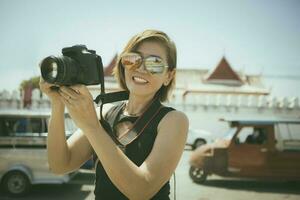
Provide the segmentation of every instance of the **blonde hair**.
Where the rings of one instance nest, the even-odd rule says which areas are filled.
[[[168,70],[171,71],[176,69],[177,61],[177,56],[176,47],[174,43],[169,37],[167,34],[161,31],[155,30],[146,30],[132,37],[129,41],[125,47],[123,51],[119,56],[117,60],[116,64],[113,70],[113,73],[119,84],[121,88],[128,91],[125,80],[125,76],[124,69],[121,63],[121,58],[123,54],[134,51],[144,42],[146,41],[150,41],[157,42],[162,45],[165,49],[167,56]],[[168,97],[175,86],[175,75],[167,86],[162,85],[162,87],[158,90],[156,95],[158,95],[161,102],[168,100]]]

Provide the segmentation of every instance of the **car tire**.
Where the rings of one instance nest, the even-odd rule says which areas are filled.
[[[5,191],[9,193],[10,195],[15,196],[22,196],[26,194],[29,190],[31,188],[31,184],[27,175],[24,173],[20,171],[12,171],[5,175],[4,179],[3,177],[2,185]]]
[[[201,184],[205,182],[207,178],[207,173],[202,169],[191,166],[189,170],[189,174],[192,180],[196,183],[197,183]]]
[[[201,146],[207,143],[206,142],[206,141],[202,139],[198,139],[194,142],[193,149],[193,150],[196,149]]]

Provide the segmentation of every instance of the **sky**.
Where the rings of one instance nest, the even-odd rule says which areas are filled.
[[[90,49],[94,49],[102,58],[104,66],[108,64],[117,52],[121,52],[128,41],[133,35],[147,29],[158,29],[167,33],[176,44],[178,53],[178,68],[213,69],[224,55],[235,70],[242,70],[248,74],[259,74],[281,76],[292,76],[300,79],[300,0],[187,0],[183,1],[179,0],[125,1],[109,0],[105,1],[99,0],[87,0],[83,1],[69,0],[60,1],[56,0],[0,0],[0,91],[4,89],[9,90],[17,89],[21,81],[40,74],[38,64],[43,58],[51,55],[60,56],[62,48],[78,44],[84,44]]]

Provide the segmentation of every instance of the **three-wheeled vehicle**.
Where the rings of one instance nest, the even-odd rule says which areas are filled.
[[[56,175],[50,172],[48,164],[46,146],[47,126],[50,116],[50,111],[17,110],[0,110],[0,176],[1,188],[13,195],[20,196],[29,191],[31,184],[50,183],[63,183],[69,181],[70,179],[75,173],[71,173],[66,175]],[[66,137],[70,136],[72,132],[76,129],[76,127],[70,117],[66,114],[65,119]]]
[[[204,183],[208,175],[214,174],[225,177],[249,178],[271,180],[269,179],[286,180],[300,180],[300,119],[295,119],[291,120],[283,119],[257,120],[253,119],[222,119],[230,124],[230,128],[222,139],[217,139],[214,143],[201,146],[191,153],[189,174],[193,181],[197,183]]]

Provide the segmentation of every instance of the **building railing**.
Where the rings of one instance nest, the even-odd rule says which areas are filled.
[[[201,93],[185,95],[179,92],[175,92],[170,99],[170,104],[175,105],[179,105],[186,106],[190,105],[194,106],[211,107],[237,107],[235,108],[244,107],[267,108],[290,109],[300,109],[299,104],[299,97],[276,97],[268,95],[241,94],[217,94]],[[45,109],[50,108],[50,102],[47,96],[41,93],[39,89],[32,89],[32,96],[30,106],[24,106],[23,95],[21,92],[17,91],[10,92],[6,91],[0,91],[0,109],[6,109],[13,108],[18,109],[22,108],[39,109]]]
[[[39,89],[33,89],[32,92],[31,100],[30,104],[25,106],[24,99],[24,95],[22,92],[15,90],[11,93],[5,90],[4,91],[0,91],[0,109],[20,109],[24,108],[33,109],[49,109],[50,107],[50,102],[47,96],[41,93]]]
[[[268,95],[238,94],[211,94],[205,93],[207,94],[191,94],[184,96],[179,94],[173,95],[169,102],[174,105],[184,105],[182,106],[188,105],[208,107],[237,107],[237,108],[241,107],[245,107],[266,108],[291,109],[299,108],[299,97],[276,97]]]

